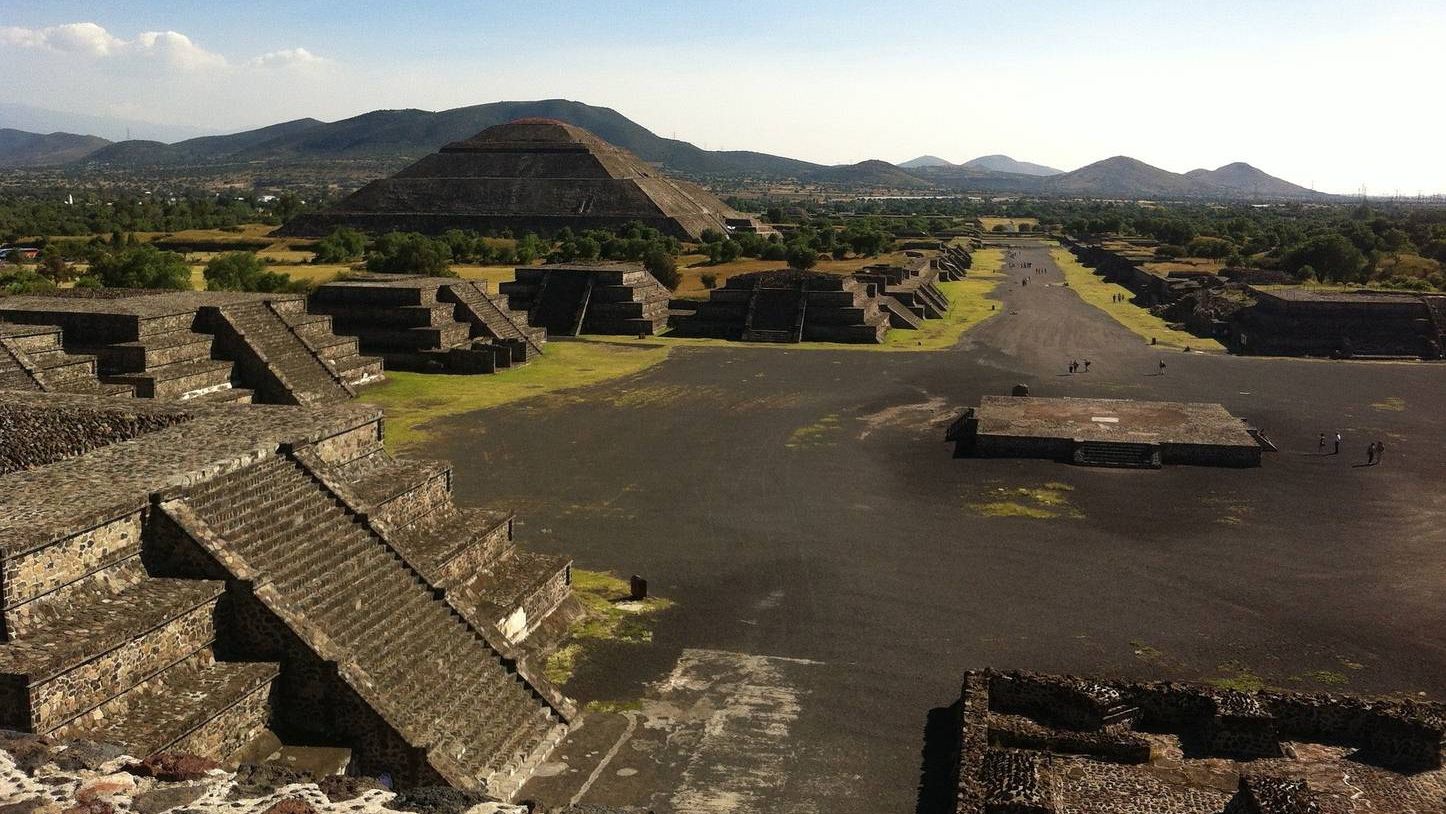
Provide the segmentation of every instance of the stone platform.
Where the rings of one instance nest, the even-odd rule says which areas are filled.
[[[362,404],[303,407],[158,402],[28,391],[0,391],[0,426],[6,439],[0,469],[0,729],[117,742],[140,757],[162,751],[186,751],[223,761],[269,729],[291,742],[349,749],[359,771],[390,774],[404,785],[453,785],[508,798],[564,733],[574,705],[528,666],[517,646],[570,594],[570,561],[519,550],[512,539],[512,516],[457,507],[452,501],[452,472],[446,464],[392,458],[383,448],[381,410]]]
[[[1012,396],[985,396],[978,408],[969,408],[950,429],[948,439],[956,441],[956,454],[978,457],[1029,457],[1059,460],[1085,465],[1137,468],[1157,468],[1165,463],[1243,467],[1260,465],[1262,446],[1249,428],[1219,404],[1134,401],[1130,400]]]
[[[881,343],[890,327],[890,317],[882,298],[876,295],[872,284],[858,279],[820,272],[783,269],[740,274],[729,278],[723,287],[711,290],[709,300],[700,304],[694,313],[674,326],[673,335],[720,338],[750,342],[793,343],[815,341],[850,343]],[[897,305],[902,315],[913,315],[901,305]]]
[[[356,340],[335,335],[328,317],[308,314],[303,295],[230,292],[81,289],[58,296],[0,297],[0,324],[9,323],[12,327],[0,329],[0,376],[9,386],[53,392],[87,392],[161,399],[286,404],[322,404],[350,399],[356,386],[382,379],[381,360],[359,355]]]
[[[625,263],[600,263],[596,264],[565,264],[516,268],[514,280],[499,284],[500,293],[506,296],[510,309],[527,315],[527,323],[538,328],[545,328],[550,335],[575,336],[580,334],[657,335],[667,327],[669,292],[641,265]]]
[[[1218,814],[1224,812],[1247,814],[1343,814],[1356,811],[1438,812],[1446,799],[1446,771],[1441,768],[1442,737],[1446,732],[1446,710],[1441,704],[1350,696],[1269,691],[1254,693],[1175,683],[1129,683],[1018,672],[968,672],[956,711],[954,811],[958,814],[1029,812],[1033,814]]]

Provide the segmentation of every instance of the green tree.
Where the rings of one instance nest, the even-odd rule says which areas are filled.
[[[357,230],[343,227],[335,230],[330,234],[318,241],[315,247],[315,261],[325,263],[349,262],[360,258],[364,255],[366,247],[366,237]]]
[[[1315,236],[1289,250],[1282,259],[1282,267],[1297,275],[1303,267],[1310,266],[1319,279],[1338,282],[1362,282],[1362,274],[1367,264],[1367,258],[1350,240],[1340,234],[1332,232]]]
[[[395,274],[414,274],[430,276],[454,276],[450,270],[451,250],[446,244],[421,234],[392,232],[378,239],[366,259],[367,270],[378,273]]]
[[[268,270],[255,253],[238,251],[221,254],[208,262],[203,273],[208,290],[267,292],[301,291],[307,288],[304,284],[295,282],[286,274]]]
[[[786,250],[786,259],[790,268],[805,270],[813,268],[817,263],[817,253],[812,247],[804,244],[794,244]]]
[[[191,289],[191,272],[182,255],[172,252],[161,251],[153,246],[145,245],[108,253],[96,259],[91,265],[89,274],[106,288]]]
[[[682,282],[681,274],[677,270],[676,258],[661,248],[655,248],[649,250],[643,261],[644,268],[660,283],[670,291],[675,291]]]

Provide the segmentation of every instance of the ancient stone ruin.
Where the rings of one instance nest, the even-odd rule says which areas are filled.
[[[329,317],[309,314],[303,295],[103,289],[74,291],[68,296],[20,296],[0,298],[0,379],[6,388],[178,400],[258,402],[278,404],[321,404],[351,399],[357,386],[382,379],[382,361],[359,354],[356,340],[334,334]]]
[[[669,316],[669,292],[640,265],[624,263],[605,263],[592,265],[566,264],[516,268],[514,280],[499,284],[499,292],[506,297],[511,311],[526,314],[528,324],[558,336],[575,336],[582,334],[657,335],[666,328]]]
[[[1236,313],[1232,326],[1231,345],[1240,353],[1264,355],[1302,355],[1343,358],[1375,357],[1405,357],[1440,358],[1446,339],[1446,295],[1366,290],[1356,291],[1321,291],[1295,287],[1270,289],[1247,286],[1255,304]]]
[[[1333,811],[1435,811],[1446,798],[1446,775],[1441,759],[1446,727],[1446,707],[1436,703],[1275,691],[1245,692],[1177,683],[1128,683],[1029,673],[984,671],[966,673],[957,710],[958,735],[954,798],[956,814],[1087,812],[1094,814],[1146,814],[1165,810],[1182,814],[1294,814]]]
[[[513,312],[503,297],[490,296],[483,283],[454,278],[372,274],[363,274],[320,286],[308,299],[308,313],[329,317],[336,333],[355,338],[363,352],[383,358],[389,369],[442,370],[453,373],[488,373],[526,363],[543,352],[547,331],[528,326],[527,315]]]
[[[826,273],[787,269],[740,274],[729,278],[723,287],[711,290],[709,300],[699,304],[694,314],[675,322],[674,336],[709,337],[755,342],[791,343],[810,341],[853,343],[882,343],[891,321],[869,284],[859,279]]]
[[[913,252],[906,262],[897,265],[883,264],[867,266],[852,275],[855,279],[870,285],[882,308],[888,312],[891,325],[896,328],[919,329],[923,319],[940,319],[949,308],[949,300],[936,284],[941,281],[941,269],[932,260]]]
[[[1024,396],[985,396],[978,408],[967,408],[947,431],[946,439],[956,442],[956,456],[1043,458],[1090,466],[1133,468],[1158,468],[1165,464],[1259,467],[1263,450],[1274,446],[1218,404],[1075,398],[1044,398]]]
[[[635,221],[677,238],[698,240],[708,228],[724,234],[735,228],[758,232],[766,229],[697,185],[669,178],[630,153],[578,127],[549,119],[524,119],[486,129],[467,140],[451,143],[389,178],[373,181],[325,212],[302,215],[285,225],[282,234],[318,236],[344,226],[375,233],[397,230],[439,234],[450,229],[550,233],[564,229],[616,228]]]
[[[349,749],[351,766],[372,777],[386,772],[401,786],[448,785],[508,798],[562,735],[574,714],[572,703],[527,667],[517,648],[570,594],[570,561],[519,550],[512,540],[512,515],[458,508],[451,499],[451,469],[443,464],[394,458],[383,450],[381,411],[355,402],[319,407],[258,407],[198,402],[164,403],[67,394],[0,392],[0,490],[7,496],[0,518],[0,728],[117,744],[138,758],[173,750],[225,761],[259,737]]]

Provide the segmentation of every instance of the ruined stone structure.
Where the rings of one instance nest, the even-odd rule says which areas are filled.
[[[1246,287],[1255,304],[1234,314],[1230,343],[1237,352],[1262,355],[1305,355],[1343,358],[1381,356],[1440,358],[1446,341],[1446,295],[1365,290],[1349,292],[1304,289]]]
[[[119,290],[79,290],[68,296],[21,296],[0,298],[0,376],[8,387],[55,392],[99,393],[161,399],[310,404],[328,403],[352,398],[358,385],[382,379],[381,360],[359,355],[356,340],[335,335],[328,317],[308,314],[303,295]]]
[[[1100,241],[1081,241],[1061,236],[1061,241],[1079,260],[1082,265],[1092,269],[1106,280],[1126,287],[1133,293],[1135,302],[1144,307],[1167,305],[1203,288],[1221,287],[1225,284],[1213,271],[1182,269],[1158,272],[1147,266],[1156,259],[1154,253],[1155,241],[1137,238]]]
[[[1219,404],[1129,401],[1124,399],[1044,398],[1026,396],[985,396],[978,408],[968,408],[948,430],[947,440],[955,441],[957,456],[1043,458],[1093,466],[1156,469],[1165,464],[1181,464],[1244,467],[1260,465],[1262,451],[1269,443]]]
[[[1207,814],[1294,814],[1332,811],[1433,811],[1446,799],[1446,772],[1441,767],[1446,708],[1439,704],[1333,695],[1266,691],[1253,693],[1174,683],[1127,683],[1018,672],[967,672],[958,706],[955,814],[1045,814],[1086,811],[1096,814],[1148,814],[1161,811]]]
[[[527,314],[527,323],[558,336],[575,336],[583,334],[657,335],[667,326],[669,292],[640,265],[623,263],[595,265],[568,264],[516,268],[514,280],[499,284],[500,293],[506,296],[511,311]]]
[[[374,233],[397,230],[439,234],[451,229],[551,233],[564,229],[615,228],[637,221],[680,239],[699,239],[706,228],[723,233],[750,225],[749,231],[767,231],[766,227],[732,209],[700,186],[669,178],[634,155],[572,125],[545,119],[524,119],[486,129],[467,140],[451,143],[389,178],[374,181],[323,213],[302,215],[284,226],[283,234],[317,236],[344,225]]]
[[[784,269],[731,276],[724,286],[711,290],[709,300],[699,304],[694,314],[676,323],[673,333],[680,336],[711,337],[754,342],[794,343],[804,341],[819,341],[853,343],[882,343],[891,321],[868,284],[858,279],[824,273]]]
[[[950,242],[939,244],[939,253],[934,262],[940,273],[940,279],[947,282],[962,280],[972,266],[972,255],[970,251],[959,244]]]
[[[504,297],[488,295],[484,283],[451,278],[373,274],[361,275],[322,285],[308,299],[308,312],[329,317],[336,333],[356,338],[362,352],[383,358],[388,368],[459,373],[488,373],[526,363],[543,352],[547,331],[529,326],[526,315],[513,312]]]
[[[896,328],[918,329],[922,320],[942,317],[949,307],[948,299],[936,284],[941,280],[941,269],[923,254],[912,253],[903,264],[880,264],[867,266],[853,274],[853,278],[870,286],[881,307],[888,312],[891,325]]]
[[[519,550],[512,541],[512,516],[455,507],[447,465],[391,458],[383,449],[381,411],[356,403],[316,407],[274,407],[119,400],[91,396],[11,391],[1,393],[0,526],[0,728],[117,743],[138,757],[166,750],[226,759],[268,729],[284,741],[349,748],[353,767],[373,776],[386,771],[402,785],[451,785],[508,797],[561,737],[574,713],[572,704],[526,666],[514,648],[570,594],[570,562]]]

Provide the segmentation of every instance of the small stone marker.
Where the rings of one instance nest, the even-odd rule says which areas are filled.
[[[1015,397],[1028,397],[1030,393],[1028,385],[1024,384],[1016,384],[1011,391],[1011,395]]]
[[[642,600],[647,598],[648,591],[647,580],[638,575],[632,575],[630,582],[630,599],[635,601]]]

